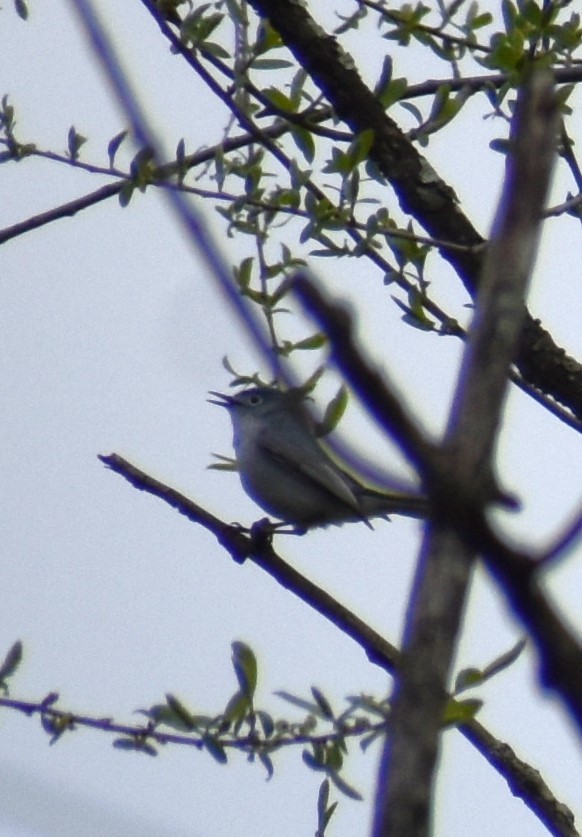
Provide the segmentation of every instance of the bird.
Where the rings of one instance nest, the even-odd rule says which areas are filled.
[[[313,422],[303,404],[304,392],[300,389],[280,390],[274,387],[252,387],[233,395],[210,390],[211,403],[227,408],[233,427],[233,442],[240,479],[245,492],[268,514],[289,525],[298,535],[314,528],[360,521],[373,528],[369,519],[396,514],[417,518],[427,518],[429,507],[427,498],[421,495],[376,491],[368,487],[337,465],[324,449],[316,436]]]

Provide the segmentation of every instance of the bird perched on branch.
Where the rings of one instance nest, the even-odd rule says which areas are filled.
[[[210,391],[215,398],[209,401],[228,410],[233,426],[233,442],[240,479],[247,494],[267,513],[291,525],[299,532],[316,527],[362,521],[372,529],[369,518],[398,514],[417,518],[427,517],[429,504],[424,496],[377,491],[367,487],[337,465],[322,447],[315,433],[313,423],[303,404],[304,394],[301,390],[280,391],[274,388],[256,387],[231,395]]]

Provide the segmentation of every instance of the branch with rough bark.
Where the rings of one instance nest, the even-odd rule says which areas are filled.
[[[471,295],[475,297],[483,264],[481,246],[484,240],[460,209],[454,192],[442,179],[385,111],[373,92],[364,84],[351,57],[343,49],[335,38],[327,34],[315,21],[304,4],[295,0],[249,0],[258,15],[268,19],[299,63],[306,70],[334,108],[335,113],[357,134],[370,129],[374,130],[374,142],[369,155],[392,185],[404,210],[414,216],[433,238],[456,242],[472,248],[464,252],[441,249],[441,254],[454,268]],[[558,347],[539,321],[526,314],[522,330],[518,354],[514,359],[525,379],[566,406],[576,415],[582,418],[582,366]]]
[[[98,457],[106,466],[124,478],[135,488],[146,492],[164,501],[190,521],[207,529],[227,551],[235,562],[241,564],[248,560],[266,572],[279,584],[316,611],[359,645],[370,661],[392,675],[397,675],[402,663],[402,656],[398,649],[351,611],[284,561],[278,554],[260,524],[249,532],[226,523],[181,493],[152,477],[117,454]],[[472,718],[458,725],[458,729],[505,780],[514,795],[520,798],[556,837],[579,837],[574,824],[574,816],[567,806],[556,798],[537,770],[519,758],[507,744],[497,739],[476,719]]]

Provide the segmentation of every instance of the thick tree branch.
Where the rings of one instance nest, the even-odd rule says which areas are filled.
[[[259,525],[251,532],[246,532],[237,526],[225,523],[177,491],[151,477],[115,453],[98,458],[108,467],[125,478],[136,488],[147,492],[161,499],[187,517],[191,521],[201,525],[214,535],[235,561],[241,565],[247,558],[268,573],[282,586],[292,592],[303,601],[324,615],[343,632],[357,641],[365,651],[370,661],[383,667],[388,671],[394,671],[398,657],[398,650],[321,588],[314,584],[281,559],[272,546],[271,539]]]
[[[162,33],[172,45],[172,49],[182,57],[229,109],[242,127],[255,135],[256,139],[264,145],[286,169],[290,169],[293,163],[282,150],[270,140],[277,138],[271,132],[273,127],[278,127],[281,136],[287,131],[289,123],[295,122],[292,114],[283,115],[285,130],[281,130],[281,122],[276,122],[275,126],[259,128],[249,116],[237,105],[236,101],[218,86],[193,51],[186,47],[168,24],[165,17],[151,0],[140,0],[156,22]],[[512,381],[531,397],[575,430],[582,432],[582,419],[578,420],[569,408],[560,406],[552,398],[538,390],[520,374],[512,372]],[[390,265],[382,254],[374,248],[368,248],[366,255],[385,275],[389,273],[397,277],[396,283],[408,292],[412,289],[411,283]],[[434,316],[448,332],[464,338],[463,330],[429,299],[422,302],[426,310]],[[483,242],[480,238],[478,244],[467,245],[446,240],[431,239],[437,247],[448,252],[460,248],[466,250],[481,250]],[[311,130],[311,122],[329,118],[333,110],[329,108],[320,108],[304,120],[306,130]],[[319,200],[330,200],[310,178],[303,186]],[[219,59],[210,55],[206,59],[230,79],[234,73]],[[364,241],[355,224],[347,223],[345,229],[359,248]],[[482,85],[498,85],[507,81],[506,77],[496,76],[482,78]],[[246,89],[264,103],[266,98],[252,85],[241,82]],[[266,144],[265,137],[269,140]]]
[[[544,682],[558,690],[582,728],[582,682],[577,674],[582,668],[582,651],[574,636],[560,619],[548,599],[539,576],[548,549],[533,555],[511,548],[495,534],[483,513],[483,500],[478,485],[455,486],[451,481],[447,460],[430,444],[408,409],[402,394],[391,388],[385,374],[370,363],[356,344],[352,319],[346,307],[326,297],[305,277],[297,276],[293,282],[296,292],[330,340],[335,363],[370,413],[402,449],[428,483],[435,514],[456,528],[470,546],[482,555],[484,562],[496,577],[519,618],[535,640],[544,672],[551,672]]]
[[[410,419],[400,398],[386,386],[382,376],[368,364],[355,348],[349,314],[344,308],[330,304],[305,278],[297,281],[297,290],[330,339],[336,362],[371,411],[399,442],[403,435],[408,438],[408,451],[425,477],[434,487],[430,497],[437,508],[440,502],[444,522],[454,527],[468,544],[483,554],[491,570],[500,580],[517,613],[535,639],[540,655],[543,680],[560,691],[574,718],[582,725],[582,687],[578,673],[582,665],[582,653],[576,641],[549,604],[536,575],[534,562],[501,546],[484,527],[471,503],[484,491],[482,498],[487,496],[487,487],[491,480],[488,461],[498,420],[507,373],[523,309],[506,279],[519,278],[522,293],[535,245],[530,226],[539,217],[532,202],[539,201],[540,173],[538,169],[544,161],[537,155],[538,166],[511,179],[503,208],[507,237],[495,245],[492,255],[498,268],[485,280],[496,288],[485,296],[488,314],[477,320],[478,336],[465,369],[456,412],[454,441],[448,444],[453,460],[452,472],[448,456],[439,461],[427,446],[415,442],[419,432],[416,427],[409,433]],[[490,364],[493,376],[483,388],[466,386],[473,368],[485,375]],[[537,114],[536,128],[552,126],[544,112],[545,102]],[[528,142],[521,150],[521,157],[530,162],[536,149]],[[447,472],[460,481],[461,491],[447,488]],[[479,425],[490,418],[486,440],[479,442]],[[519,197],[509,202],[518,186],[525,191],[526,199]],[[491,355],[503,351],[505,367]],[[475,434],[467,432],[474,422],[478,426]],[[495,395],[497,402],[493,410],[488,403]],[[426,600],[430,606],[431,591],[429,587]],[[534,130],[530,139],[538,138]]]
[[[450,477],[464,489],[471,484],[486,501],[492,480],[491,460],[508,380],[507,376],[516,349],[525,308],[523,300],[537,244],[537,224],[545,197],[552,168],[557,109],[550,80],[543,74],[537,74],[521,94],[516,125],[515,144],[493,241],[485,265],[478,301],[444,446]],[[447,684],[468,589],[474,552],[450,522],[438,516],[427,530],[407,617],[401,671],[396,683],[391,735],[386,740],[379,778],[374,833],[378,837],[425,836],[430,830],[434,776],[441,724],[447,697]],[[439,495],[431,490],[431,499],[437,504]]]
[[[261,536],[261,526],[256,529],[258,536],[254,538],[236,526],[225,523],[182,494],[150,476],[115,453],[99,457],[106,466],[123,477],[136,489],[145,491],[167,503],[190,521],[201,525],[213,535],[239,565],[248,559],[265,571],[277,582],[319,613],[360,646],[369,660],[391,674],[397,673],[401,661],[400,651],[351,611],[311,581],[288,565],[274,550],[269,539]],[[572,812],[555,797],[537,770],[518,758],[510,747],[497,739],[478,721],[472,719],[459,725],[458,729],[476,748],[507,782],[514,795],[520,798],[556,837],[579,837]]]
[[[541,73],[533,76],[520,94],[514,129],[514,144],[500,208],[480,284],[475,317],[472,324],[443,448],[451,478],[463,486],[471,484],[485,497],[492,480],[492,459],[508,382],[508,371],[515,355],[525,309],[524,298],[536,251],[538,223],[553,168],[557,110],[551,78]],[[378,837],[428,835],[432,814],[432,796],[439,745],[440,728],[446,703],[447,687],[466,601],[475,551],[466,544],[448,521],[438,521],[425,539],[406,622],[401,673],[395,685],[393,733],[386,740],[379,779],[374,834]]]
[[[224,533],[227,538],[227,539],[226,543],[229,544],[231,543],[230,538],[230,533]],[[139,129],[141,126],[139,122],[139,119],[136,119],[135,122]],[[131,103],[130,103],[126,106],[128,106],[128,110],[131,110]],[[79,3],[79,5],[80,7],[84,5],[84,3]],[[253,547],[253,551],[255,551],[256,547],[254,545]],[[462,487],[463,487],[466,485],[463,483],[461,483]],[[141,130],[141,134],[142,136],[144,132],[142,131]],[[210,262],[213,263],[212,259],[211,258]],[[138,131],[138,135],[140,132],[140,131]],[[444,510],[443,513],[444,514],[445,514]],[[472,499],[474,499],[473,496]]]
[[[304,5],[298,0],[249,0],[260,16],[267,18],[279,33],[290,50],[329,100],[338,115],[358,134],[372,128],[376,137],[369,155],[390,181],[404,210],[414,216],[434,238],[453,241],[471,248],[483,243],[482,238],[459,208],[454,192],[438,175],[394,122],[384,111],[380,103],[363,82],[352,59],[341,47],[335,38],[327,35],[315,22]],[[577,416],[582,417],[582,366],[560,349],[537,321],[527,314],[516,362],[525,378],[569,408]],[[479,249],[452,252],[443,247],[441,254],[455,269],[471,295],[476,295],[483,259]]]
[[[553,837],[574,837],[578,834],[573,815],[569,808],[555,798],[537,770],[517,757],[509,745],[496,739],[475,719],[459,728],[464,736],[477,747],[490,764],[504,776],[512,793],[523,800],[524,791],[529,801],[525,803],[531,808]]]

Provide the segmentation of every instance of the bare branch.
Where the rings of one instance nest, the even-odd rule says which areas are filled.
[[[70,217],[87,208],[95,205],[119,193],[122,184],[114,183],[105,186],[91,193],[42,213],[38,214],[18,223],[0,230],[0,245],[11,239],[32,231],[52,222],[66,217]]]
[[[546,553],[540,562],[547,566],[555,563],[559,560],[564,558],[566,555],[582,537],[582,512],[579,512],[574,521],[551,547],[549,547]]]
[[[534,555],[511,548],[496,535],[483,513],[484,489],[489,500],[510,501],[493,486],[465,483],[462,487],[451,482],[447,459],[439,454],[436,448],[427,443],[422,429],[418,427],[400,394],[391,389],[384,373],[373,367],[356,344],[350,315],[346,308],[327,298],[306,277],[296,276],[293,287],[330,340],[335,363],[369,411],[390,436],[402,444],[402,449],[427,482],[434,515],[456,528],[470,546],[481,555],[515,609],[516,614],[535,640],[542,663],[542,682],[558,690],[582,727],[582,685],[577,673],[582,667],[582,651],[574,636],[556,614],[536,576],[543,563],[544,554]]]
[[[262,538],[254,539],[239,528],[225,523],[180,493],[150,476],[116,454],[99,457],[109,468],[122,476],[136,488],[147,492],[169,504],[188,519],[202,526],[212,533],[238,564],[248,559],[268,573],[275,581],[298,597],[357,643],[370,661],[391,674],[396,674],[401,663],[401,652],[347,608],[322,589],[288,565],[274,550],[268,539]],[[459,725],[458,729],[505,779],[515,795],[521,798],[525,803],[556,837],[579,837],[574,825],[574,817],[567,807],[556,799],[537,770],[518,758],[510,747],[494,737],[475,718]]]
[[[238,526],[228,525],[180,493],[151,477],[118,455],[112,454],[98,457],[105,465],[128,480],[135,488],[145,491],[163,500],[192,521],[201,525],[214,535],[238,564],[250,559],[273,577],[280,585],[289,590],[327,618],[349,636],[357,640],[363,648],[371,661],[390,671],[394,670],[398,654],[397,650],[379,634],[371,629],[353,613],[339,603],[321,588],[314,584],[281,559],[274,550],[269,537],[261,537],[260,526],[256,536],[246,533]]]
[[[464,487],[472,483],[485,498],[493,481],[491,461],[508,383],[508,372],[516,352],[525,306],[523,301],[536,249],[538,220],[544,203],[552,168],[557,115],[551,77],[535,73],[520,95],[514,137],[515,146],[481,282],[474,321],[471,328],[443,450],[452,479]],[[386,739],[379,777],[374,834],[383,837],[429,834],[433,791],[441,725],[447,697],[446,688],[466,600],[475,553],[448,522],[438,520],[426,533],[406,622],[401,673],[396,682],[392,734]]]
[[[574,638],[552,609],[535,578],[535,563],[525,555],[519,555],[503,546],[486,527],[475,503],[490,497],[492,480],[489,467],[482,467],[491,452],[510,361],[515,347],[523,307],[515,302],[517,293],[523,294],[536,244],[530,230],[539,215],[529,201],[520,205],[526,219],[524,228],[521,217],[513,216],[519,211],[520,203],[510,202],[516,182],[531,180],[527,169],[525,176],[520,172],[510,178],[510,189],[501,210],[512,219],[507,225],[508,237],[514,243],[512,252],[504,239],[497,245],[493,254],[504,254],[497,275],[491,268],[488,283],[501,282],[499,293],[486,292],[487,315],[477,320],[476,348],[471,350],[471,366],[465,368],[457,409],[454,441],[457,447],[452,471],[462,487],[445,499],[452,487],[446,483],[449,457],[439,463],[404,411],[401,399],[385,386],[385,378],[369,366],[355,347],[348,312],[324,299],[306,279],[299,277],[295,287],[329,337],[337,363],[372,412],[404,447],[434,489],[429,491],[436,508],[442,503],[443,522],[457,529],[467,543],[483,554],[492,571],[501,582],[516,611],[535,639],[540,653],[543,682],[558,689],[578,722],[582,722],[582,693],[576,672],[582,664],[582,653]],[[474,400],[482,407],[497,392],[497,404],[486,408],[490,419],[487,438],[478,443],[480,437],[465,429],[470,416],[479,424],[483,418],[482,412],[474,412]],[[486,399],[467,386],[472,365],[484,375],[490,362],[493,366],[492,377],[485,388]],[[551,112],[544,112],[547,102],[542,101],[536,114],[538,128],[542,122],[546,130],[552,128]],[[535,150],[530,142],[537,137],[530,122],[525,120],[532,135],[521,152],[529,162]],[[497,349],[498,336],[504,356],[505,367],[491,359],[492,339]],[[506,278],[515,276],[518,284],[514,293],[505,287]],[[433,578],[427,587],[426,606],[434,599]],[[546,163],[546,184],[548,175],[548,156],[541,160],[538,153],[538,167]],[[530,201],[540,198],[539,182],[535,194],[528,192]],[[469,455],[462,459],[463,442],[469,445]],[[463,605],[458,603],[451,611],[460,615]],[[451,547],[451,541],[445,537],[440,543]],[[444,701],[445,689],[440,689],[440,700]],[[458,591],[463,583],[449,587]],[[472,470],[464,473],[466,463]],[[496,328],[502,328],[502,334],[497,335]],[[415,729],[420,726],[416,714]]]

